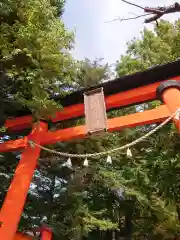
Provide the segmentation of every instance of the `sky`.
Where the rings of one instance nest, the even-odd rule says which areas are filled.
[[[143,13],[141,9],[129,5],[125,3],[120,0],[67,0],[65,11],[63,18],[66,26],[69,30],[75,30],[75,49],[73,50],[73,54],[75,58],[80,60],[86,58],[93,60],[96,58],[104,58],[104,61],[112,64],[116,62],[120,57],[120,55],[125,53],[126,49],[126,43],[135,37],[139,37],[141,32],[145,26],[152,29],[154,24],[144,24],[144,18],[139,18],[139,19],[120,22],[121,21],[106,22],[112,20],[118,17],[122,18],[125,17],[130,17],[134,16],[133,13],[138,15]],[[130,0],[142,6],[149,6],[156,7],[157,5],[162,6],[166,6],[171,5],[176,1],[172,0]],[[180,13],[166,15],[168,16],[163,18],[172,21],[180,17]]]

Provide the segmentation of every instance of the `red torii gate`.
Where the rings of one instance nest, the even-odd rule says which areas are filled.
[[[101,87],[104,89],[106,110],[108,110],[127,106],[157,99],[160,99],[165,103],[155,109],[111,119],[108,119],[108,132],[117,131],[129,127],[133,127],[160,122],[167,118],[180,108],[180,59],[178,61],[161,66],[156,67],[140,73],[123,77],[114,81],[99,85],[97,88]],[[23,130],[23,129],[32,127],[32,130],[30,134],[24,138],[5,142],[0,145],[0,152],[23,150],[22,155],[7,193],[2,207],[0,211],[0,239],[5,240],[11,240],[17,237],[16,233],[26,199],[28,191],[40,152],[40,148],[30,146],[28,142],[29,140],[41,145],[52,144],[61,141],[66,141],[77,138],[83,138],[87,136],[86,130],[86,126],[78,126],[70,128],[58,130],[54,132],[48,131],[48,124],[44,121],[34,124],[32,122],[32,117],[30,116],[21,116],[14,119],[10,119],[6,121],[5,126],[10,131]],[[53,122],[56,122],[79,117],[84,115],[83,93],[95,88],[90,88],[72,94],[64,98],[64,108],[56,113],[56,117],[48,119]],[[51,232],[45,230],[42,240],[50,240],[52,236]],[[174,122],[180,132],[179,120],[174,118]]]

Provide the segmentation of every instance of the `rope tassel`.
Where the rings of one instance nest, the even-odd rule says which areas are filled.
[[[73,173],[70,175],[70,179],[73,180],[74,178],[74,173]]]
[[[51,153],[54,154],[65,157],[78,158],[94,157],[98,157],[104,155],[111,154],[111,153],[119,151],[124,150],[133,146],[143,141],[149,137],[160,129],[164,126],[171,120],[176,116],[176,118],[179,118],[178,114],[180,113],[180,108],[178,108],[175,112],[160,124],[158,125],[153,129],[144,135],[138,138],[130,143],[124,145],[116,148],[101,152],[92,153],[80,154],[75,154],[64,152],[59,152],[55,150],[50,149],[36,143],[30,140],[28,141],[29,145],[33,144],[36,147],[42,148],[41,149]],[[130,148],[128,151],[127,149],[127,153],[128,155],[131,151],[129,152]],[[132,157],[132,152],[131,155]],[[71,164],[72,166],[72,163]]]
[[[84,167],[88,167],[89,165],[87,157],[84,161],[83,165]]]
[[[180,120],[180,112],[177,112],[174,118],[176,120]]]
[[[111,156],[108,155],[107,158],[106,163],[111,164],[112,164],[112,160]]]
[[[72,163],[71,158],[68,158],[67,163],[66,161],[66,166],[71,167],[72,167]]]
[[[127,150],[127,154],[126,152],[127,156],[127,157],[131,158],[132,157],[132,153],[129,147]]]

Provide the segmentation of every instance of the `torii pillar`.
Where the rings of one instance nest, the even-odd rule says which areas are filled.
[[[51,230],[52,229],[50,229],[46,227],[47,228],[42,228],[41,231],[41,240],[52,240],[52,236],[53,234]]]
[[[27,141],[27,147],[23,150],[21,158],[15,172],[11,183],[5,198],[4,202],[0,211],[0,240],[12,240],[16,233],[21,216],[26,199],[31,181],[35,170],[40,153],[40,147],[34,147],[30,146]],[[31,133],[28,137],[26,141],[31,140],[38,144],[40,143],[40,137],[39,133],[48,131],[48,127],[46,123],[41,122],[34,125]]]
[[[157,89],[157,95],[158,99],[162,100],[165,103],[169,110],[171,114],[175,113],[180,107],[180,82],[179,82],[175,80],[171,80],[161,83]],[[180,134],[180,114],[176,114],[178,115],[174,117],[173,120]]]

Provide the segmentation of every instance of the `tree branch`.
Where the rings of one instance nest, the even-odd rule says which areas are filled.
[[[144,7],[140,5],[130,2],[127,0],[121,0],[121,1],[133,6],[137,7],[141,9],[143,9],[145,14],[134,16],[136,17],[119,18],[117,18],[111,21],[107,21],[109,22],[118,21],[122,21],[131,20],[146,16],[152,14],[152,16],[144,20],[145,23],[150,23],[154,21],[156,21],[164,15],[171,13],[180,12],[180,4],[177,2],[175,2],[175,4],[171,6],[165,7],[158,7],[154,8],[148,7]]]
[[[132,20],[143,17],[149,15],[151,15],[151,13],[145,13],[147,14],[138,15],[133,17],[123,18],[119,18],[119,17],[112,20],[105,22],[107,23],[117,21],[121,21],[119,22],[123,21]]]
[[[163,15],[171,13],[180,12],[180,4],[176,2],[174,5],[167,7],[159,7],[154,9],[152,8],[145,8],[145,10],[143,11],[148,12],[154,14],[154,16],[152,16],[152,17],[145,20],[145,23],[149,23],[157,20],[163,16]]]
[[[126,0],[120,0],[126,3],[134,6],[140,8],[144,10],[145,8],[141,6],[130,2]]]

